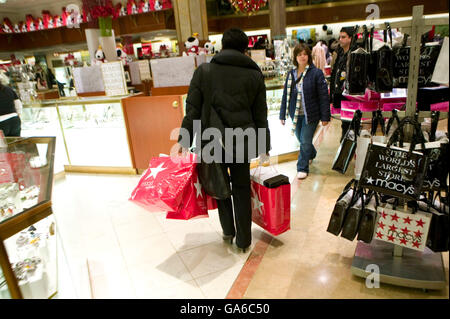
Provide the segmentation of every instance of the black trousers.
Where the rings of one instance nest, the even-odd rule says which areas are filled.
[[[16,116],[9,119],[0,122],[0,128],[3,132],[5,137],[16,137],[20,136],[21,130],[21,122],[20,117]]]
[[[336,108],[341,108],[341,101],[345,101],[348,99],[341,94],[335,93],[333,96],[333,106]],[[342,131],[341,132],[341,136],[340,140],[341,142],[346,133],[350,126],[351,121],[341,120],[341,127]]]
[[[250,163],[244,163],[234,164],[223,163],[226,167],[230,169],[230,177],[232,188],[232,199],[221,200],[217,200],[220,221],[224,235],[229,235],[236,236],[236,245],[241,248],[245,248],[250,246],[252,237],[251,234],[251,226],[252,222],[251,213],[251,201],[250,178]],[[233,212],[233,206],[234,208],[234,215]]]

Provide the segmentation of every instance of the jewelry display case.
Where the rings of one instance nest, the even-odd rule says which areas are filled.
[[[22,120],[22,136],[56,136],[55,173],[66,171],[75,171],[79,168],[84,169],[93,169],[98,168],[97,172],[101,172],[108,168],[113,168],[123,173],[128,173],[132,166],[121,100],[124,98],[137,95],[136,94],[124,96],[114,97],[103,96],[36,101],[31,104],[24,105]]]
[[[6,147],[0,149],[0,293],[0,298],[29,299],[42,299],[53,297],[57,292],[57,263],[56,230],[55,220],[52,212],[51,201],[55,147],[55,137],[32,137],[30,138],[6,138]]]

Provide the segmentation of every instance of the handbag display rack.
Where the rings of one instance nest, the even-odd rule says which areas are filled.
[[[442,253],[434,252],[427,247],[423,252],[404,248],[398,245],[377,240],[373,240],[369,243],[358,241],[351,268],[352,275],[365,278],[372,274],[373,265],[378,266],[380,282],[406,287],[436,290],[444,289],[446,285],[446,279]],[[448,19],[443,21],[439,18],[427,19],[423,16],[424,5],[413,6],[412,19],[383,25],[375,25],[374,29],[400,28],[402,32],[411,35],[410,62],[409,69],[408,90],[405,111],[395,112],[400,120],[406,117],[421,120],[432,117],[432,111],[422,111],[416,113],[417,89],[421,42],[421,35],[430,30],[432,25],[448,24]],[[375,116],[386,118],[390,118],[393,112],[362,112],[362,118],[371,118]],[[413,125],[407,125],[404,131],[406,140],[413,135]],[[440,119],[447,118],[449,114],[442,114]],[[403,203],[406,209],[406,199]]]

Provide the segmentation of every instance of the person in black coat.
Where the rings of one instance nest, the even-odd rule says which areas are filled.
[[[267,117],[266,91],[263,74],[255,62],[243,53],[248,49],[248,37],[241,29],[231,28],[224,33],[222,41],[222,51],[213,58],[210,63],[204,63],[197,68],[191,81],[186,102],[186,113],[181,126],[179,140],[179,153],[183,148],[188,149],[193,143],[194,132],[200,137],[209,128],[243,130],[254,133],[245,138],[240,142],[238,137],[229,139],[227,133],[223,143],[225,150],[222,163],[225,172],[229,169],[232,188],[233,203],[230,199],[217,201],[221,226],[223,230],[223,239],[231,242],[236,235],[236,246],[244,251],[251,245],[251,222],[250,160],[260,155],[266,160],[270,149],[270,134]],[[205,118],[205,108],[210,108],[218,115],[219,121],[213,121]],[[201,120],[201,131],[195,130],[195,120]],[[203,149],[206,141],[202,140],[201,144]],[[216,163],[221,159],[214,158]],[[232,147],[227,147],[228,141]],[[235,222],[233,216],[233,205],[234,212]],[[182,133],[186,133],[186,139]],[[206,154],[202,154],[204,160]]]
[[[306,44],[298,44],[294,49],[293,62],[296,67],[288,73],[284,87],[279,117],[283,126],[288,114],[293,122],[291,130],[300,142],[300,150],[297,163],[297,178],[302,179],[306,178],[309,172],[309,164],[315,157],[317,152],[313,144],[313,136],[320,120],[325,127],[330,122],[330,106],[328,94],[328,87],[322,70],[316,68],[312,61],[311,51]]]
[[[333,66],[332,72],[330,80],[330,99],[334,107],[340,109],[341,107],[341,101],[347,100],[343,94],[344,88],[344,84],[346,77],[347,62],[349,53],[352,51],[351,44],[354,31],[352,27],[345,27],[341,29],[339,39],[339,46],[337,49],[337,58]],[[342,127],[341,141],[350,126],[350,121],[342,120],[341,129]]]
[[[22,103],[15,91],[11,88],[5,85],[0,81],[0,130],[2,130],[5,137],[9,137],[13,136],[16,137],[20,136],[21,132],[21,121],[20,116],[23,108]]]

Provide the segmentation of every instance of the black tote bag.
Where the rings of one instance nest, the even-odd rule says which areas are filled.
[[[402,121],[389,140],[388,144],[371,143],[369,147],[359,182],[359,186],[381,193],[398,197],[410,200],[417,200],[421,192],[429,159],[422,152],[413,151],[417,143],[421,143],[423,151],[425,148],[424,139],[419,123],[414,119],[406,117]],[[403,132],[404,126],[409,123],[413,125],[414,132],[409,151],[403,148]],[[398,142],[400,147],[392,147],[393,142]]]
[[[229,177],[225,169],[225,166],[220,163],[214,162],[208,163],[204,162],[202,155],[201,162],[197,164],[197,169],[200,182],[206,193],[210,196],[216,199],[221,200],[227,199],[231,197],[231,190]],[[210,101],[208,94],[205,98],[202,110],[205,116],[201,116],[207,122],[202,124],[209,128],[212,125],[220,130],[223,138],[225,130],[223,123]],[[204,68],[207,78],[208,88],[210,81],[210,64],[205,64]],[[214,156],[214,153],[209,155]]]
[[[391,31],[389,25],[388,27],[391,43],[391,47],[390,47],[386,44],[379,49],[376,53],[376,71],[375,86],[375,90],[380,93],[388,93],[392,91],[393,87],[393,53],[391,48],[392,47],[392,36]],[[384,42],[387,43],[387,30],[384,30]]]
[[[356,194],[354,198],[353,205],[350,206],[344,220],[343,225],[341,236],[342,237],[352,241],[354,240],[358,232],[359,227],[361,219],[363,215],[365,204],[364,206],[365,197],[363,189],[359,189]]]
[[[350,52],[348,65],[347,70],[347,90],[350,95],[364,95],[366,89],[368,85],[368,70],[370,58],[370,54],[367,50],[367,39],[368,35],[367,28],[364,24],[364,34],[362,42],[362,47],[360,47],[355,50]]]
[[[358,231],[358,235],[357,239],[366,243],[371,243],[374,234],[377,218],[377,208],[379,205],[378,194],[375,192],[371,192],[367,197],[366,203],[364,209]]]
[[[339,235],[342,229],[347,212],[349,207],[353,204],[356,192],[356,185],[357,183],[355,179],[353,179],[345,186],[343,191],[337,200],[330,218],[329,224],[326,231],[337,236]]]
[[[354,155],[356,150],[357,141],[357,137],[359,136],[360,125],[362,113],[360,110],[356,110],[350,126],[345,135],[336,154],[335,158],[332,165],[332,169],[337,171],[343,174],[347,171],[348,166]]]

